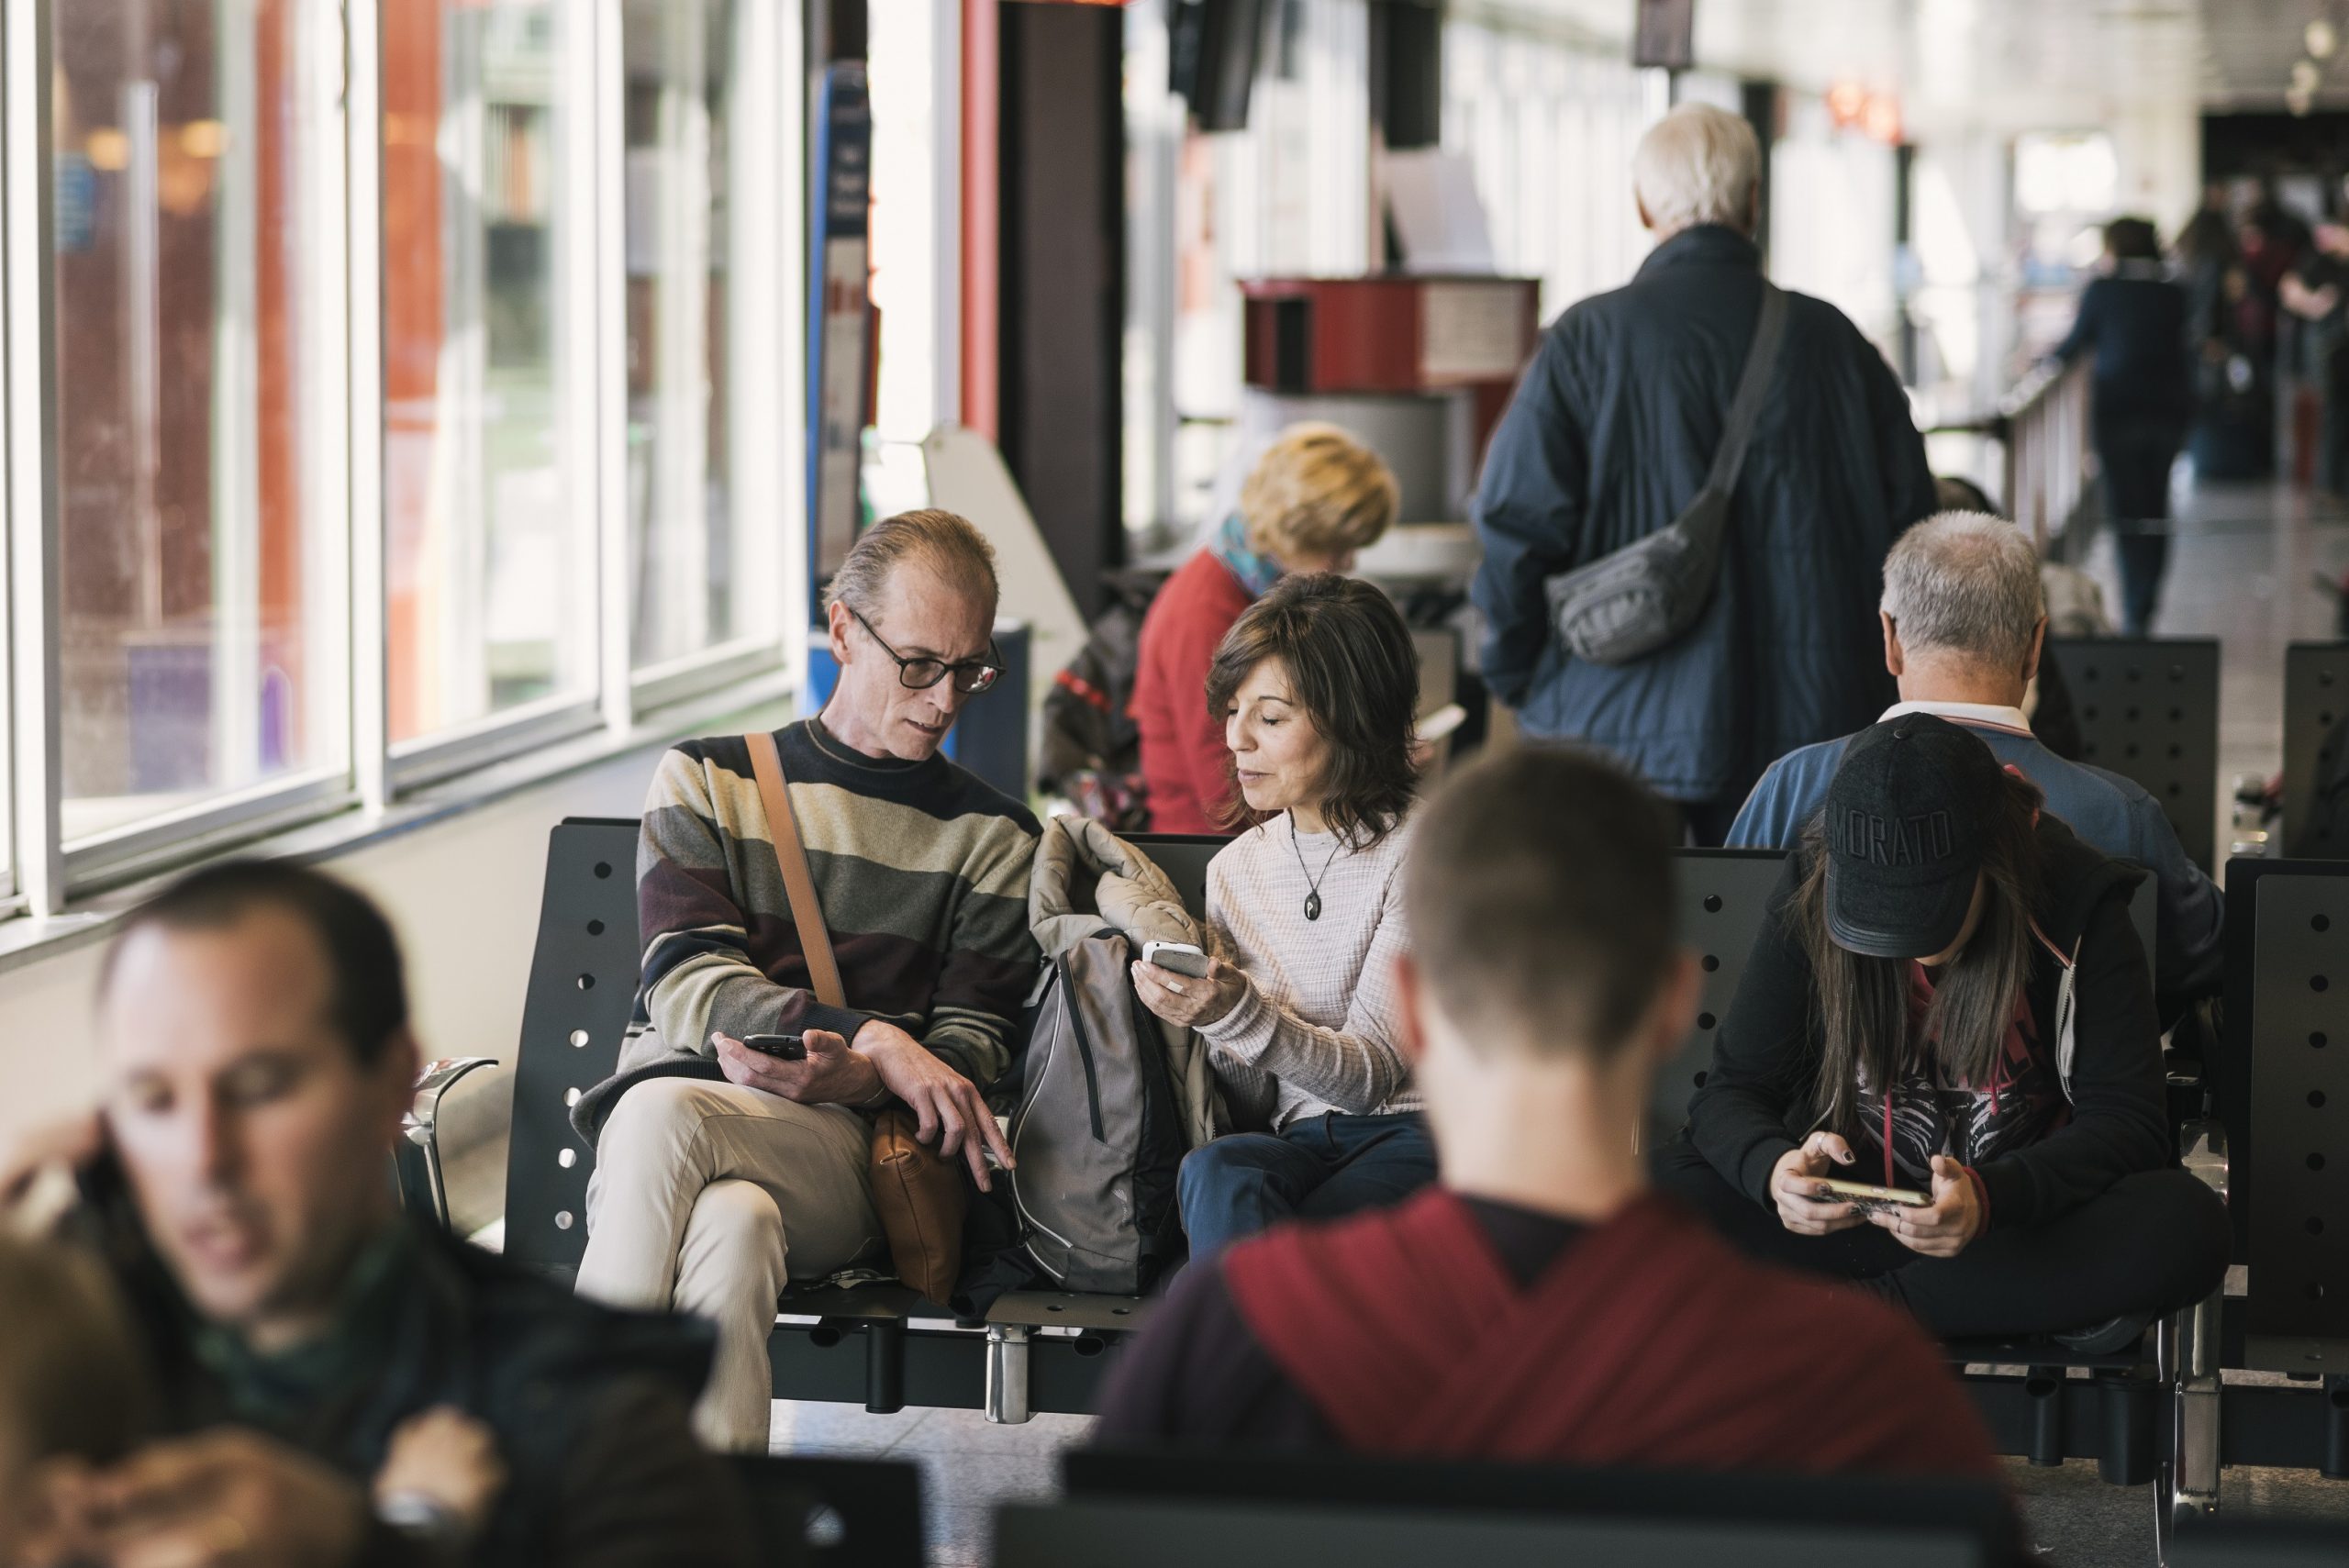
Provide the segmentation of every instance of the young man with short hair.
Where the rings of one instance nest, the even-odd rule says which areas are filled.
[[[1440,1185],[1397,1208],[1325,1226],[1291,1226],[1243,1243],[1179,1282],[1114,1374],[1097,1441],[1179,1440],[1670,1469],[1995,1474],[1980,1420],[1920,1331],[1892,1309],[1848,1290],[1745,1262],[1691,1214],[1653,1192],[1631,1131],[1642,1125],[1653,1075],[1688,1029],[1700,985],[1695,962],[1674,940],[1671,862],[1663,808],[1626,777],[1588,756],[1529,748],[1489,757],[1457,774],[1420,810],[1405,876],[1412,951],[1399,962],[1407,1054],[1426,1099],[1442,1171]]]

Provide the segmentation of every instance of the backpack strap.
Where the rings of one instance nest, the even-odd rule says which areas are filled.
[[[814,886],[810,867],[787,795],[779,748],[774,734],[760,730],[745,736],[772,840],[803,956],[809,971],[810,987],[819,1003],[841,1008],[847,1005],[835,959]]]
[[[1725,418],[1722,439],[1708,477],[1708,487],[1726,495],[1734,492],[1743,460],[1771,384],[1786,328],[1788,307],[1787,295],[1765,278],[1762,283],[1761,306],[1754,332],[1741,378]]]

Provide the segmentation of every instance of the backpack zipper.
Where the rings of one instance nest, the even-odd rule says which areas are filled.
[[[1041,1222],[1026,1207],[1015,1173],[1006,1173],[1011,1179],[1009,1184],[1015,1208],[1031,1234],[1022,1240],[1021,1250],[1055,1282],[1065,1283],[1066,1272],[1054,1269],[1035,1248],[1031,1235],[1038,1232],[1052,1239],[1064,1248],[1074,1251],[1074,1244]],[[1034,1091],[1030,1089],[1022,1102],[1017,1118],[1018,1125],[1011,1140],[1016,1165],[1021,1136],[1026,1129],[1034,1101]],[[1067,1002],[1064,975],[1059,976],[1064,983],[1055,993],[1055,1004],[1074,1016]],[[1048,1054],[1031,1082],[1041,1084],[1050,1071],[1052,1047],[1048,1047]]]
[[[1083,1022],[1082,1010],[1068,1001],[1070,983],[1066,961],[1064,957],[1055,962],[1061,973],[1063,1005],[1066,1009],[1079,1051],[1086,1084],[1091,1132],[1097,1143],[1106,1143],[1106,1137],[1100,1105],[1096,1064],[1088,1036]]]

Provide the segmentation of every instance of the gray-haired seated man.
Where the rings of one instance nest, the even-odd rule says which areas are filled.
[[[2157,940],[2153,960],[2160,1015],[2166,1025],[2189,1003],[2217,992],[2222,966],[2223,896],[2210,877],[2188,857],[2160,806],[2139,784],[2107,770],[2062,759],[2035,739],[2021,706],[2042,659],[2047,626],[2038,552],[2016,525],[1989,514],[1946,511],[1909,528],[1886,562],[1880,615],[1886,666],[1898,681],[1900,699],[1882,718],[1920,711],[1946,719],[1980,737],[2001,763],[2021,773],[2044,793],[2046,810],[2065,822],[2085,844],[2150,869],[2157,884]],[[1792,848],[1819,809],[1853,736],[1797,750],[1772,765],[1742,808],[1727,839],[1731,847]]]
[[[832,581],[828,631],[840,678],[822,712],[774,738],[847,1005],[821,1002],[791,912],[748,743],[739,734],[686,741],[665,753],[648,795],[637,865],[642,967],[637,1016],[613,1076],[583,1096],[573,1120],[597,1149],[578,1285],[584,1295],[622,1306],[678,1308],[718,1324],[718,1361],[696,1425],[713,1447],[765,1450],[773,1390],[766,1342],[785,1285],[890,1262],[867,1173],[873,1113],[895,1102],[915,1113],[921,1136],[989,1187],[988,1150],[1008,1167],[1012,1158],[982,1096],[1008,1066],[1010,1039],[1040,959],[1028,925],[1027,895],[1039,827],[1029,810],[949,760],[940,750],[963,706],[994,685],[1002,670],[990,637],[998,595],[991,547],[965,518],[931,509],[888,517],[863,532]],[[748,1049],[749,1036],[802,1034],[805,1060],[785,1060]]]

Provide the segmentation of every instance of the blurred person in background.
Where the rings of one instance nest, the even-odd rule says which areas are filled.
[[[63,1559],[72,1549],[60,1510],[86,1467],[112,1463],[126,1456],[146,1429],[151,1392],[121,1303],[95,1262],[61,1244],[0,1236],[0,1568],[28,1568]]]
[[[2154,225],[2141,217],[2120,217],[2105,226],[2107,272],[2090,282],[2081,298],[2073,327],[2052,358],[2067,364],[2092,358],[2092,438],[2102,473],[2105,506],[2116,549],[2121,588],[2121,630],[2131,638],[2149,635],[2170,550],[2169,475],[2186,437],[2192,404],[2187,289],[2166,277]]]
[[[2321,400],[2321,422],[2315,467],[2316,482],[2337,495],[2349,495],[2349,228],[2336,218],[2316,225],[2311,246],[2293,272],[2285,275],[2279,284],[2280,304],[2301,322],[2302,362]]]
[[[1377,455],[1335,425],[1300,422],[1283,430],[1255,465],[1241,490],[1237,506],[1202,548],[1161,587],[1142,624],[1130,714],[1140,730],[1141,763],[1152,830],[1165,833],[1218,834],[1230,830],[1222,818],[1230,800],[1230,764],[1223,715],[1209,711],[1207,681],[1219,645],[1247,608],[1285,575],[1352,570],[1357,553],[1374,544],[1395,521],[1400,496],[1395,477]]]

